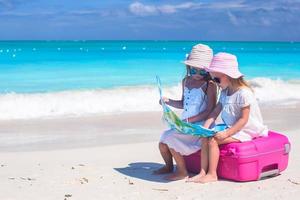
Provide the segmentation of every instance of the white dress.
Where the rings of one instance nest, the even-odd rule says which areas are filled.
[[[189,155],[198,151],[201,147],[200,138],[195,136],[182,134],[173,129],[171,129],[166,131],[161,135],[160,142],[168,145],[169,148],[171,148],[182,155]],[[184,89],[183,102],[183,108],[184,110],[181,116],[182,119],[186,119],[190,117],[194,116],[205,110],[207,106],[207,97],[204,92],[202,88],[206,88],[206,82],[200,88],[196,88],[188,89],[185,85]],[[198,122],[201,124],[204,122]]]
[[[232,136],[234,138],[243,142],[252,140],[254,138],[262,136],[268,136],[268,131],[267,127],[263,123],[262,116],[256,99],[253,92],[248,88],[241,88],[232,95],[228,96],[228,89],[221,91],[220,101],[222,108],[221,117],[225,124],[227,124],[229,127],[234,125],[241,116],[242,108],[250,106],[250,110],[248,122],[246,124],[241,130]]]

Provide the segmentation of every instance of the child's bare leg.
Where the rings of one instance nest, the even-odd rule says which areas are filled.
[[[165,164],[166,165],[154,171],[153,170],[153,174],[164,174],[168,173],[173,172],[173,167],[174,169],[172,155],[170,151],[168,146],[165,144],[160,142],[159,145],[159,149],[162,156],[164,160]]]
[[[208,168],[208,138],[202,138],[201,141],[201,168],[199,174],[193,177],[187,179],[187,182],[199,182],[201,177],[205,176],[207,172]]]
[[[219,147],[217,141],[213,138],[212,137],[209,141],[208,145],[209,147],[209,166],[208,171],[206,175],[207,176],[202,177],[199,182],[203,183],[216,181],[218,180],[217,173],[217,167],[219,159],[219,153],[220,155]]]
[[[171,180],[173,181],[183,179],[187,177],[188,175],[188,174],[185,163],[183,156],[179,153],[172,149],[170,149],[172,156],[173,156],[176,163],[176,171],[170,175],[169,175],[165,177],[167,180]]]
[[[204,183],[216,181],[218,180],[217,173],[217,169],[219,158],[220,153],[219,146],[221,144],[223,144],[235,142],[239,142],[239,141],[230,137],[220,141],[214,138],[212,138],[210,139],[208,144],[209,148],[209,167],[206,176],[202,177],[200,180],[201,183]]]

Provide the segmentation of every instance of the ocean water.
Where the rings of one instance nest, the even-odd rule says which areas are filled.
[[[216,52],[229,52],[238,56],[240,69],[253,86],[259,101],[266,104],[283,103],[300,103],[300,43],[292,42],[212,42],[190,41],[0,41],[0,120],[71,116],[77,116],[93,114],[108,114],[124,112],[153,111],[161,109],[157,103],[158,95],[154,76],[159,75],[163,83],[165,95],[175,98],[179,98],[181,94],[181,88],[180,83],[185,74],[185,66],[181,63],[194,44],[201,43],[207,44]]]

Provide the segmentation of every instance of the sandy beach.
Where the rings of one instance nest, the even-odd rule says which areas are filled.
[[[23,200],[44,199],[154,199],[238,199],[244,199],[298,199],[300,194],[300,175],[298,171],[300,166],[300,134],[300,105],[270,106],[263,106],[262,111],[266,124],[272,129],[287,135],[292,144],[288,168],[279,176],[254,182],[240,183],[223,180],[214,183],[204,184],[185,183],[184,181],[168,182],[164,180],[162,176],[151,175],[151,171],[161,166],[163,162],[157,148],[157,141],[162,131],[166,128],[161,119],[161,113],[157,112],[121,114],[112,116],[67,117],[59,119],[24,120],[0,121],[0,200],[17,199]]]

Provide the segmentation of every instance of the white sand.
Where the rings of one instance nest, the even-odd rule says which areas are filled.
[[[127,114],[114,117],[91,117],[67,119],[39,120],[0,122],[0,196],[0,200],[16,199],[25,200],[44,199],[136,199],[267,199],[299,199],[300,193],[300,142],[299,113],[300,107],[287,107],[285,108],[265,108],[263,111],[266,123],[273,129],[286,132],[292,144],[288,169],[279,176],[255,182],[239,183],[222,180],[214,183],[204,184],[185,183],[184,181],[166,182],[159,176],[150,175],[152,170],[162,165],[162,161],[157,148],[157,142],[160,133],[163,129],[158,113]],[[116,121],[121,122],[116,125]]]

